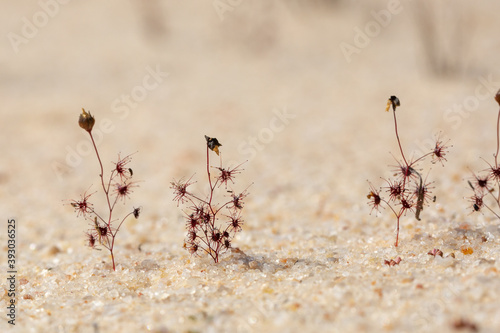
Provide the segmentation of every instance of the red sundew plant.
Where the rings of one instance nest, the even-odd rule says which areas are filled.
[[[207,146],[206,165],[206,170],[208,178],[209,193],[205,199],[189,191],[188,187],[196,182],[191,181],[192,177],[185,181],[181,180],[170,182],[174,193],[174,201],[177,201],[177,205],[189,203],[185,212],[187,235],[183,246],[192,254],[205,253],[211,257],[215,263],[219,262],[220,255],[231,248],[231,243],[236,233],[241,231],[244,222],[241,216],[241,211],[244,205],[244,200],[248,194],[247,189],[237,195],[231,190],[227,190],[228,185],[233,184],[235,176],[241,172],[241,164],[232,168],[223,168],[222,163],[222,158],[219,151],[221,145],[217,139],[205,136]],[[211,167],[219,171],[213,180],[210,170],[210,149],[220,157],[220,167]],[[229,196],[223,199],[223,204],[215,204],[215,193],[223,184]],[[219,219],[225,221],[219,224]],[[222,215],[223,210],[228,214]]]
[[[422,170],[418,169],[417,165],[428,157],[432,157],[431,163],[439,163],[444,165],[448,148],[438,136],[434,148],[430,151],[417,158],[409,160],[404,153],[398,131],[398,127],[396,113],[396,108],[400,106],[400,100],[395,96],[391,96],[388,101],[386,111],[392,107],[395,129],[395,133],[401,156],[401,159],[396,167],[394,175],[395,179],[385,179],[387,186],[377,189],[369,182],[370,191],[366,198],[370,199],[368,203],[372,208],[370,214],[374,210],[380,213],[380,208],[386,206],[391,210],[396,218],[396,237],[395,246],[397,247],[399,243],[399,238],[400,220],[408,211],[414,214],[416,219],[420,221],[420,214],[430,200],[435,201],[435,197],[431,197],[430,192],[432,188],[430,183],[423,179],[421,174]],[[387,193],[389,198],[384,198],[381,193],[384,188]]]
[[[485,208],[491,212],[495,216],[500,219],[500,211],[496,211],[492,208],[492,204],[500,210],[500,166],[498,161],[498,157],[500,150],[500,108],[497,116],[496,139],[496,151],[494,155],[494,165],[484,160],[488,164],[488,168],[482,171],[481,174],[473,173],[473,179],[467,182],[473,191],[474,195],[468,198],[472,205],[473,212],[477,212]],[[495,96],[495,99],[500,107],[500,89]]]
[[[116,270],[115,261],[114,248],[116,236],[122,225],[128,217],[133,216],[137,219],[142,208],[135,208],[121,219],[115,219],[114,216],[116,205],[120,200],[124,202],[132,192],[133,188],[137,187],[137,181],[132,181],[133,171],[128,166],[132,159],[130,154],[122,158],[118,154],[118,160],[114,165],[109,177],[105,181],[104,174],[104,168],[96,145],[92,133],[92,129],[96,120],[90,113],[82,109],[82,113],[79,118],[79,124],[90,136],[100,167],[100,177],[102,189],[106,200],[107,210],[106,214],[98,213],[88,199],[96,192],[87,195],[87,191],[81,196],[80,200],[72,200],[70,204],[74,207],[78,217],[81,216],[86,220],[90,222],[90,228],[86,233],[87,242],[88,246],[94,249],[105,248],[110,252],[112,262],[113,270]],[[116,226],[113,225],[115,221],[120,221]]]

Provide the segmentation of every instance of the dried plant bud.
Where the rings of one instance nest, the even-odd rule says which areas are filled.
[[[139,208],[134,208],[133,212],[133,216],[137,219],[138,219],[141,211],[142,207],[137,207]]]
[[[391,106],[395,112],[396,107],[400,106],[400,100],[395,96],[391,96],[388,100],[386,110],[386,112],[388,112]]]
[[[205,135],[205,140],[206,138],[208,148],[215,152],[218,156],[219,154],[219,147],[222,146],[218,141],[216,138],[211,138]]]
[[[188,247],[190,253],[192,254],[196,254],[197,253],[199,249],[199,245],[195,243]]]
[[[495,96],[495,99],[500,106],[500,89],[499,89]]]
[[[87,232],[86,234],[88,243],[87,244],[89,247],[94,248],[95,248],[96,239],[93,233],[91,232]]]
[[[91,112],[86,112],[82,107],[82,114],[80,114],[79,121],[79,126],[90,133],[95,123],[95,118],[89,113]]]

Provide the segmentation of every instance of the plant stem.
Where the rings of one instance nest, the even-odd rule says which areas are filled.
[[[113,250],[115,237],[116,233],[114,235],[111,231],[111,221],[113,209],[116,202],[112,205],[111,204],[109,196],[109,185],[111,183],[111,179],[109,184],[107,189],[104,182],[104,171],[102,162],[96,145],[95,141],[91,132],[89,130],[89,134],[96,153],[97,158],[100,166],[100,175],[102,187],[105,195],[109,210],[109,218],[107,223],[107,227],[112,237],[112,241],[108,249],[110,252],[111,257],[114,271],[116,270]]]
[[[495,155],[495,168],[498,168],[498,156],[500,148],[500,111],[499,109],[497,120],[497,147]]]
[[[88,132],[89,134],[95,150],[96,154],[100,167],[100,173],[101,183],[105,194],[110,212],[112,210],[111,205],[108,194],[109,193],[109,189],[106,189],[106,187],[104,183],[104,176],[103,178],[104,171],[103,166],[97,147],[92,134],[91,132]]]
[[[396,236],[395,247],[398,247],[399,236],[400,222],[400,216],[397,216],[397,221]]]
[[[494,156],[495,158],[495,169],[498,169],[498,158],[500,147],[500,108],[498,113],[497,120],[497,130],[496,128],[497,134],[497,143],[496,152]],[[499,185],[499,193],[496,197],[495,199],[497,203],[497,204],[500,208],[500,183]],[[498,180],[497,183],[498,185]]]
[[[417,188],[417,199],[415,216],[418,221],[420,221],[420,214],[423,209],[424,202],[425,198],[425,190],[422,178],[420,174],[416,170],[415,172],[419,177],[419,184]]]
[[[210,189],[210,195],[208,203],[208,205],[212,213],[213,219],[212,224],[212,228],[215,226],[216,214],[211,203],[212,203],[213,195],[216,184],[212,185],[210,171],[209,152],[209,148],[207,144],[207,172]]]
[[[492,213],[493,214],[498,218],[500,219],[500,216],[496,213],[495,212],[495,211],[488,206],[486,205],[484,205],[487,209],[491,211]]]
[[[115,271],[116,271],[114,256],[113,251],[110,251],[112,262],[114,272]],[[114,239],[113,240],[114,242]]]
[[[406,167],[405,169],[405,173],[409,172],[409,166],[404,154],[401,143],[398,131],[397,119],[396,116],[395,107],[393,107],[393,112],[395,131],[396,136],[398,144],[401,154],[402,157]],[[401,212],[396,215],[397,219],[396,236],[395,247],[398,247],[399,239],[400,222]],[[403,176],[405,176],[403,180],[403,187],[405,190],[406,184],[406,175]]]
[[[207,144],[207,172],[210,189],[210,196],[208,204],[210,208],[211,206],[211,204],[213,196],[213,189],[212,185],[210,172],[209,157],[209,148]]]
[[[408,163],[405,157],[402,147],[398,132],[398,127],[397,122],[395,109],[393,109],[394,122],[395,126],[395,132],[399,147],[401,154],[407,168],[408,168]]]

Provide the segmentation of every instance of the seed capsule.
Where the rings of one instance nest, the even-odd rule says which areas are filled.
[[[215,152],[218,156],[219,154],[219,147],[222,146],[218,141],[216,138],[211,138],[205,135],[205,140],[206,138],[208,148]]]
[[[396,108],[396,107],[400,106],[400,99],[395,96],[391,96],[388,100],[387,104],[386,111],[390,111],[389,110],[392,105],[394,112]]]
[[[86,112],[82,107],[82,114],[80,114],[79,119],[79,126],[90,133],[95,123],[95,118],[89,113],[91,112]]]

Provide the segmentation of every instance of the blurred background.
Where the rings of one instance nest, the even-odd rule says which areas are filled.
[[[49,0],[16,2],[1,0],[0,23],[3,37],[0,46],[1,147],[0,178],[1,216],[16,216],[23,230],[19,235],[35,248],[55,242],[62,248],[79,243],[84,227],[67,204],[90,187],[98,191],[98,168],[86,134],[76,123],[82,107],[95,114],[97,139],[105,167],[110,168],[118,153],[133,154],[134,177],[142,181],[126,205],[143,206],[143,220],[129,227],[140,239],[181,247],[184,230],[170,187],[170,180],[196,175],[198,190],[204,191],[205,134],[220,139],[224,164],[248,161],[234,188],[241,190],[250,184],[246,228],[270,227],[277,233],[304,228],[303,222],[336,228],[374,218],[368,216],[366,180],[391,175],[387,165],[396,164],[389,152],[397,153],[391,114],[384,112],[388,96],[397,95],[402,104],[398,112],[403,143],[407,152],[428,150],[438,132],[452,146],[445,169],[436,164],[431,173],[441,186],[439,194],[444,205],[456,205],[456,210],[467,214],[467,185],[463,179],[469,177],[468,166],[475,170],[484,166],[479,157],[490,158],[495,148],[496,104],[492,97],[500,86],[499,1],[434,0],[414,1],[311,0],[109,1],[75,1]]]

